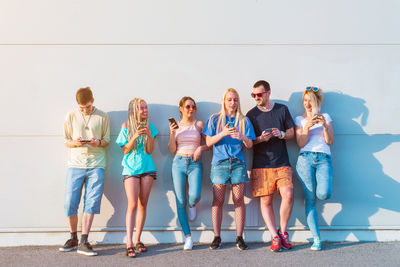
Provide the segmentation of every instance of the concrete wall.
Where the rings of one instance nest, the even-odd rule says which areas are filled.
[[[124,221],[126,202],[121,176],[121,151],[114,141],[125,118],[129,100],[136,96],[146,99],[150,108],[150,118],[159,130],[154,157],[160,176],[154,184],[150,198],[143,242],[181,242],[182,236],[177,218],[170,170],[172,157],[167,150],[169,115],[178,118],[177,104],[181,96],[190,95],[198,101],[198,118],[204,120],[219,109],[224,90],[230,86],[239,90],[243,110],[247,112],[254,104],[249,94],[253,83],[260,78],[271,82],[273,99],[288,105],[293,117],[302,113],[301,93],[305,86],[310,84],[322,87],[325,91],[323,110],[333,117],[336,141],[332,147],[334,171],[333,197],[318,206],[323,238],[329,240],[399,240],[400,218],[400,171],[397,164],[400,145],[400,108],[398,104],[400,77],[400,20],[397,15],[400,8],[399,1],[343,1],[238,1],[234,0],[210,1],[49,1],[2,1],[0,5],[0,126],[0,159],[2,172],[0,182],[0,245],[60,244],[65,241],[67,227],[63,212],[63,205],[67,149],[63,146],[62,127],[66,112],[76,107],[74,95],[77,88],[90,85],[94,92],[96,106],[109,114],[112,124],[112,142],[107,150],[109,164],[101,214],[95,218],[91,240],[104,243],[120,243],[124,241]],[[195,241],[208,242],[212,239],[211,208],[212,195],[209,182],[210,152],[202,158],[205,168],[202,194],[197,221],[191,224]],[[246,239],[254,241],[269,240],[258,206],[247,188]],[[293,241],[305,241],[310,235],[305,226],[303,196],[299,182],[295,179],[295,204],[289,224]],[[231,198],[224,207],[223,240],[234,240],[233,204]],[[291,163],[295,164],[298,150],[294,142],[289,142]],[[251,152],[246,158],[251,164]]]

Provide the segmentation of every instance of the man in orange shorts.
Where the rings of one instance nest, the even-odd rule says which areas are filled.
[[[252,121],[257,139],[253,141],[254,145],[253,167],[251,174],[251,184],[253,197],[260,197],[260,207],[263,218],[272,236],[271,251],[276,252],[281,251],[281,248],[290,249],[292,248],[287,231],[287,226],[293,206],[293,195],[292,170],[290,166],[286,145],[286,140],[294,138],[294,123],[288,109],[285,105],[270,101],[270,86],[268,82],[261,80],[254,84],[251,95],[255,100],[257,105],[249,111],[246,116]],[[282,198],[280,210],[280,227],[277,231],[273,207],[273,195],[276,188],[278,190]]]

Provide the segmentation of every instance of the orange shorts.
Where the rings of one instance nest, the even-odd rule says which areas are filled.
[[[278,189],[284,187],[288,187],[293,188],[293,184],[292,179],[293,173],[291,167],[287,166],[276,168],[264,168],[252,169],[251,174],[251,179],[250,177],[252,193],[253,197],[259,197],[273,194],[276,188]]]

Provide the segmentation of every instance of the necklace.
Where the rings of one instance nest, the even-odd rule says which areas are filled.
[[[84,121],[85,126],[84,128],[85,130],[89,130],[88,124],[91,118],[91,117],[95,110],[95,109],[94,107],[91,113],[90,113],[88,121],[86,123],[85,117],[82,111],[81,114]]]

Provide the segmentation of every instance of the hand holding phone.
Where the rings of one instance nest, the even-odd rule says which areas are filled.
[[[179,128],[179,127],[175,119],[171,117],[169,118],[168,119],[170,124],[170,128],[171,127],[175,130]]]

